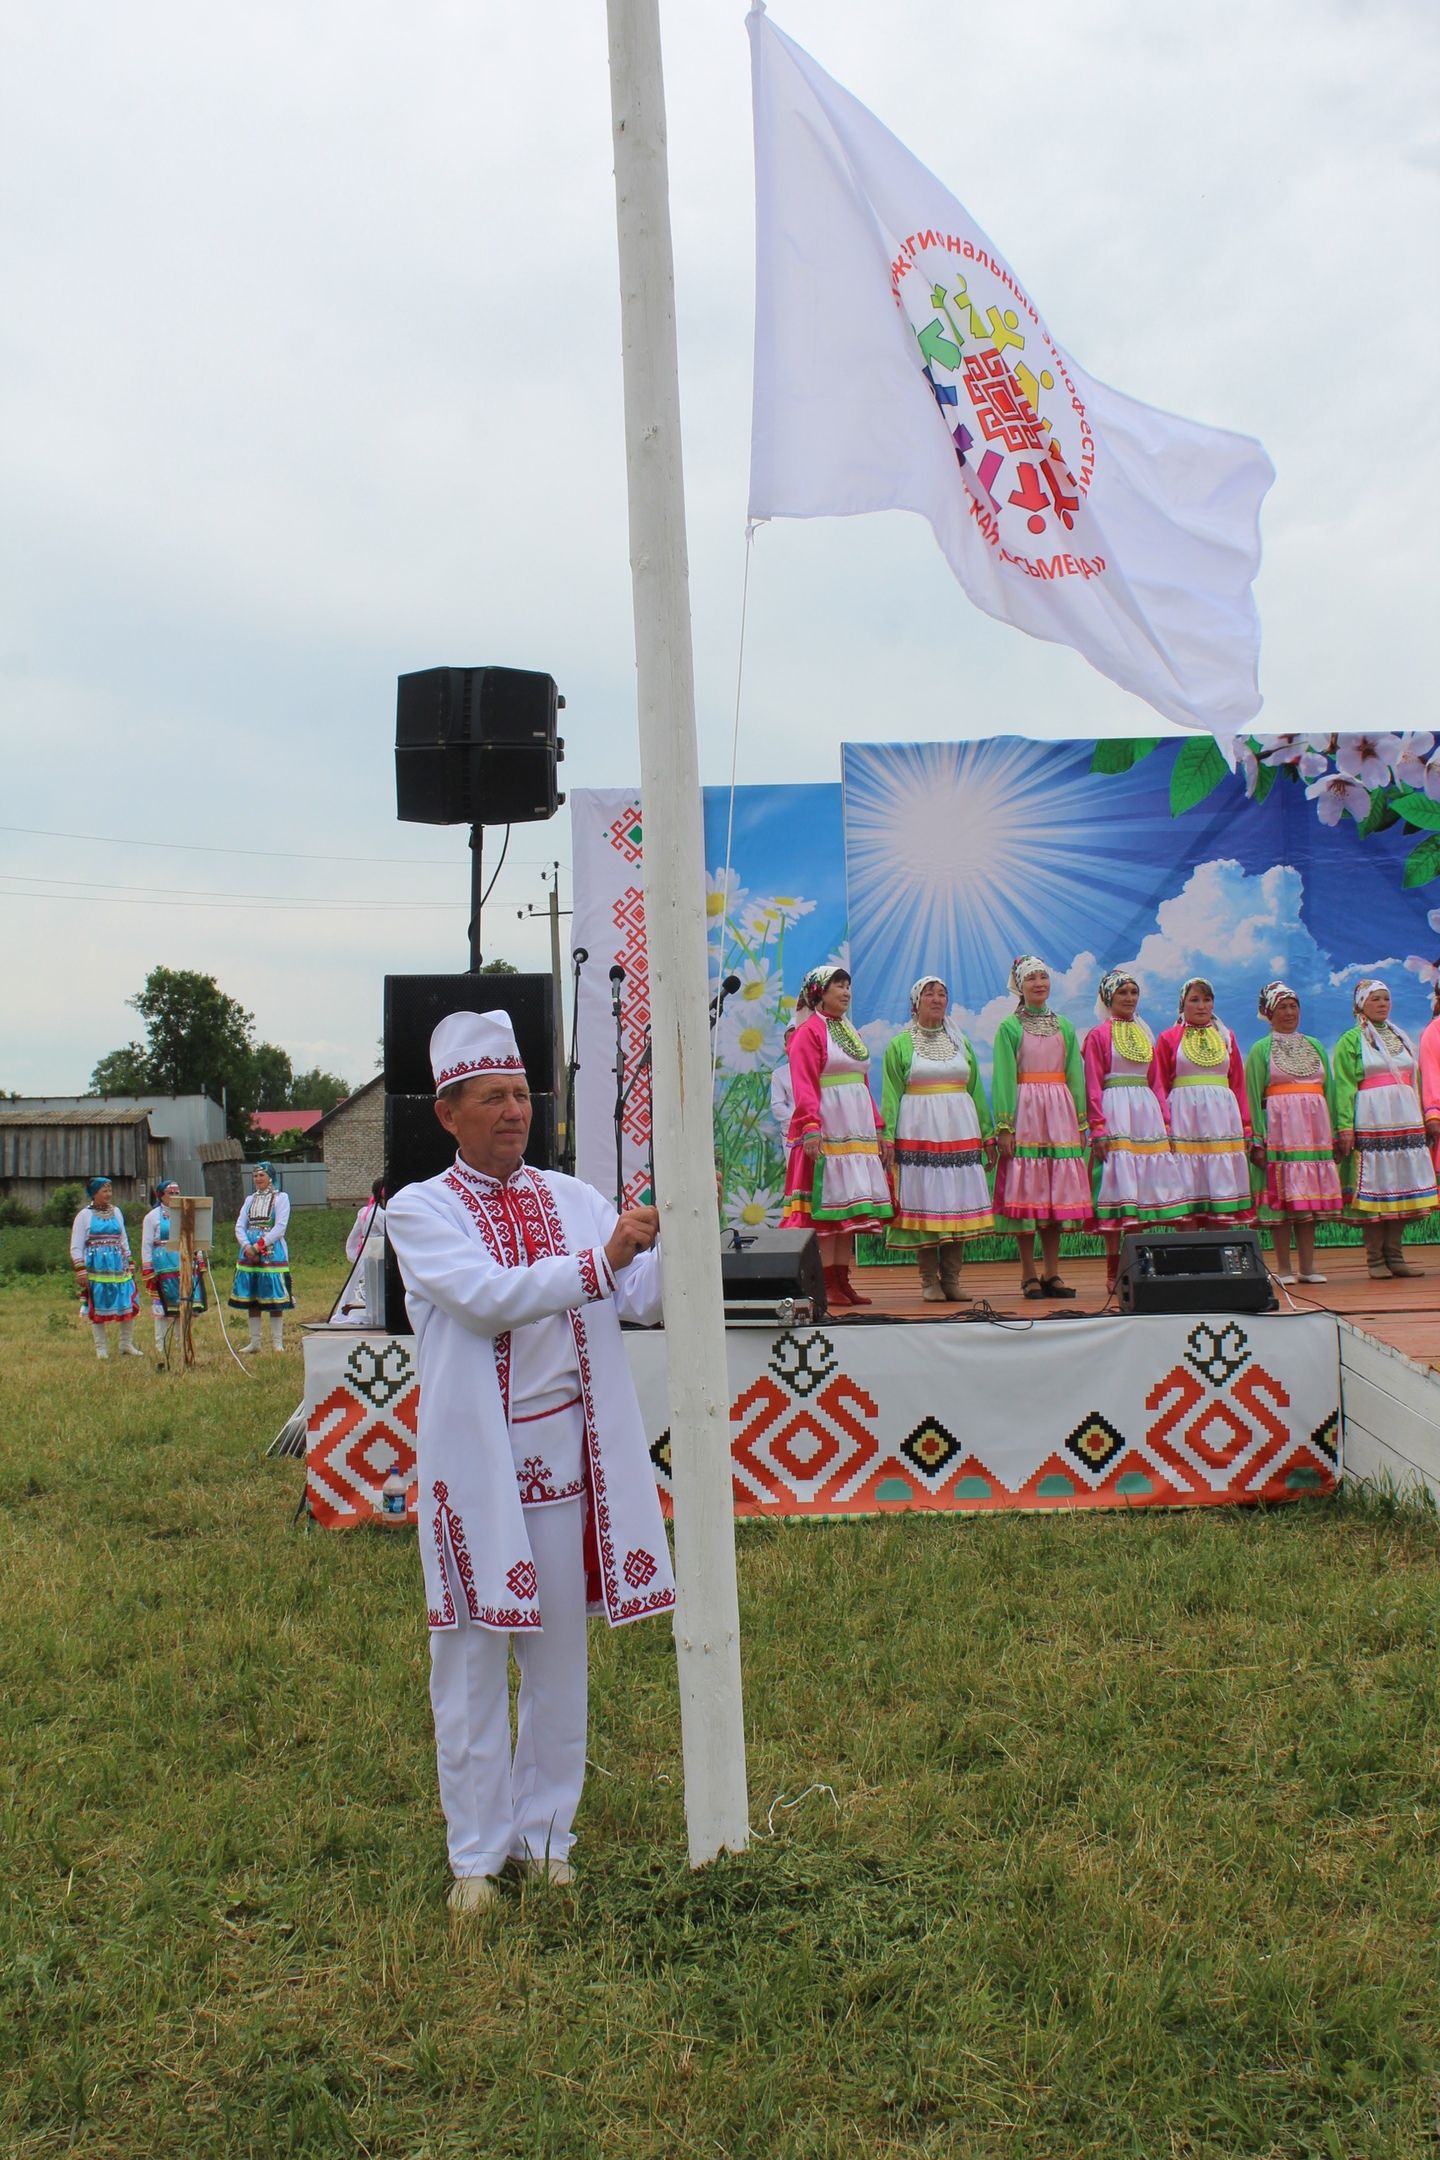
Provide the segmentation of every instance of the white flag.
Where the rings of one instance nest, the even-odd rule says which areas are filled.
[[[924,515],[969,599],[1000,621],[1075,648],[1097,669],[1174,721],[1231,735],[1257,714],[1259,625],[1251,587],[1259,564],[1258,510],[1275,472],[1259,443],[1148,407],[1094,380],[1055,342],[1025,287],[956,199],[862,106],[767,20],[759,4],[751,12],[757,187],[757,287],[750,518],[832,516],[903,507]]]

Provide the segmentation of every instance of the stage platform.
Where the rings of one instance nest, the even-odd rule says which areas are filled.
[[[1121,1316],[1105,1303],[1103,1260],[1065,1261],[1076,1300],[1022,1302],[1016,1266],[998,1262],[966,1268],[970,1306],[925,1306],[913,1269],[877,1267],[855,1272],[870,1309],[787,1330],[752,1324],[727,1328],[736,1515],[765,1518],[1270,1502],[1332,1491],[1342,1475],[1440,1494],[1440,1376],[1427,1362],[1440,1337],[1440,1271],[1384,1287],[1369,1282],[1358,1247],[1325,1251],[1327,1283],[1293,1290],[1294,1306],[1270,1315]],[[418,1399],[411,1337],[322,1327],[306,1331],[307,1498],[315,1521],[340,1528],[370,1519],[393,1459],[411,1475]],[[663,1497],[670,1493],[663,1331],[628,1331],[626,1339]]]

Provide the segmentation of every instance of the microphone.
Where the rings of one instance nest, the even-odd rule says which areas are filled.
[[[571,956],[573,965],[578,969],[587,962],[589,957],[588,950],[582,947],[575,947]]]
[[[609,969],[609,979],[611,987],[613,1013],[618,1018],[620,1012],[622,987],[626,978],[626,970],[617,962]]]
[[[717,1020],[727,999],[741,988],[741,978],[733,973],[724,977],[715,996],[710,1001],[710,1011]]]

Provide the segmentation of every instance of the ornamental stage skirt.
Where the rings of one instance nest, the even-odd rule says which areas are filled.
[[[1355,1103],[1355,1153],[1350,1159],[1351,1177],[1347,1213],[1356,1221],[1401,1220],[1433,1211],[1437,1203],[1436,1177],[1414,1087],[1398,1081],[1385,1085],[1362,1084]]]
[[[1203,1224],[1254,1221],[1248,1155],[1239,1105],[1228,1083],[1179,1081],[1170,1093],[1172,1149],[1181,1169],[1186,1193],[1185,1220]]]
[[[1116,1082],[1107,1078],[1104,1090],[1104,1113],[1110,1150],[1104,1160],[1092,1156],[1093,1215],[1098,1228],[1116,1230],[1139,1225],[1177,1223],[1188,1213],[1185,1177],[1173,1154],[1158,1100],[1144,1080]]]
[[[85,1245],[86,1284],[85,1301],[87,1317],[93,1324],[131,1321],[139,1310],[139,1300],[131,1265],[119,1233],[91,1233]]]
[[[1034,1228],[1051,1223],[1089,1224],[1091,1201],[1074,1101],[1062,1075],[1021,1075],[1018,1084],[1014,1157],[1000,1160],[996,1176],[994,1210],[998,1227]]]
[[[967,1088],[927,1083],[903,1096],[896,1121],[895,1162],[896,1212],[885,1233],[888,1247],[907,1250],[988,1234],[994,1226],[977,1108]]]
[[[890,1220],[893,1210],[889,1187],[880,1155],[873,1103],[863,1074],[844,1074],[841,1084],[821,1082],[822,1155],[812,1164],[806,1157],[802,1141],[791,1148],[782,1228],[814,1228],[826,1236],[877,1230]]]
[[[1260,1194],[1260,1220],[1267,1222],[1298,1215],[1338,1215],[1343,1205],[1341,1182],[1334,1155],[1333,1134],[1323,1086],[1318,1082],[1288,1082],[1266,1090],[1267,1159],[1263,1175],[1254,1179]]]

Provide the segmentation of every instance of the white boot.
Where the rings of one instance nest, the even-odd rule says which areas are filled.
[[[261,1323],[259,1314],[251,1312],[248,1319],[249,1335],[248,1342],[241,1348],[240,1356],[257,1356],[261,1348]]]
[[[282,1354],[284,1349],[283,1330],[283,1314],[277,1312],[269,1314],[269,1325],[272,1351]]]
[[[163,1363],[166,1351],[166,1337],[168,1322],[165,1314],[155,1314],[153,1320],[156,1355]]]
[[[143,1353],[135,1344],[133,1340],[134,1323],[132,1318],[121,1322],[119,1326],[119,1346],[122,1355],[143,1358]]]
[[[97,1358],[102,1361],[108,1360],[108,1351],[105,1326],[92,1322],[92,1334],[94,1339]]]

